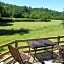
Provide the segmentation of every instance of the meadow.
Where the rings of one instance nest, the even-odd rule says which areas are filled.
[[[2,25],[0,25],[0,45],[10,42],[14,40],[21,39],[26,39],[39,38],[47,37],[58,36],[63,36],[64,34],[64,29],[62,24],[62,20],[51,20],[51,22],[14,22],[10,23],[12,22]]]

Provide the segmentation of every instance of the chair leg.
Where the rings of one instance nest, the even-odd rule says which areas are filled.
[[[23,62],[19,62],[19,64],[26,64]]]
[[[23,64],[25,63],[19,62],[19,64]]]
[[[42,64],[45,64],[43,61]]]
[[[13,63],[14,64],[17,62],[14,60]]]
[[[53,58],[53,45],[52,47],[52,60]]]
[[[23,63],[18,63],[21,64]]]

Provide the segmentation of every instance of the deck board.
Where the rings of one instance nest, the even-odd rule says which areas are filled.
[[[49,53],[48,51],[42,52],[38,52],[36,56],[36,60],[39,62],[37,64],[40,64],[40,62],[47,61],[49,61],[55,63],[62,63],[63,61],[62,57],[59,55],[58,50],[55,50],[53,53],[53,58],[52,60],[52,56],[51,52],[52,54],[51,50]],[[33,63],[34,57],[33,59],[34,53],[30,58],[29,62]],[[17,61],[15,64],[19,64]],[[12,61],[11,64],[13,64]],[[36,63],[36,61],[34,62]],[[10,64],[10,63],[9,62],[9,64]]]

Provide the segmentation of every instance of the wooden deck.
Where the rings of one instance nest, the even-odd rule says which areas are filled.
[[[63,62],[62,57],[59,56],[58,51],[57,49],[55,51],[55,48],[57,48],[59,47],[56,47],[59,46],[60,45],[64,45],[64,36],[55,36],[57,37],[53,37],[43,38],[34,39],[22,40],[15,40],[6,44],[0,45],[0,51],[2,49],[3,50],[4,48],[4,51],[6,47],[7,48],[6,51],[0,52],[0,62],[5,62],[5,64],[9,64],[7,63],[11,64],[12,63],[8,63],[11,61],[12,57],[13,56],[9,55],[10,53],[8,49],[8,46],[6,45],[10,44],[15,46],[13,47],[17,47],[20,51],[21,50],[26,53],[30,52],[29,51],[29,46],[25,45],[27,46],[20,46],[20,42],[22,45],[25,41],[26,44],[27,41],[31,41],[44,39],[48,39],[57,44],[56,45],[54,48],[53,56],[53,60],[52,58],[52,54],[51,53],[53,52],[49,53],[49,52],[45,50],[45,52],[41,52],[41,54],[40,51],[41,51],[45,48],[44,47],[41,49],[36,50],[39,52],[38,54],[37,52],[37,57],[36,57],[38,61],[39,62],[43,61],[47,61],[59,63]],[[33,57],[31,57],[30,60],[31,63],[33,61]],[[46,48],[49,50],[52,48],[50,47]],[[32,48],[31,51],[32,52],[34,53],[34,50]],[[17,64],[17,63],[16,62],[16,64]],[[38,62],[38,64],[39,64],[39,63]]]
[[[63,62],[63,58],[59,55],[58,50],[56,50],[53,52],[53,58],[52,58],[52,54],[51,54],[52,52],[45,51],[45,52],[39,52],[39,53],[38,52],[36,56],[38,56],[36,57],[36,61],[34,60],[33,56],[31,56],[29,62],[33,64],[33,60],[34,60],[34,64],[41,64],[41,62],[44,62],[47,61],[52,63],[62,63]],[[17,62],[15,64],[20,64]],[[12,62],[11,64],[13,64]],[[37,61],[37,62],[36,61]]]
[[[53,59],[52,56],[52,52],[44,51],[46,52],[37,53],[37,60],[38,58],[39,62],[44,61],[48,61],[52,62],[59,63],[63,62],[62,57],[60,57],[57,51],[54,51],[53,54]]]

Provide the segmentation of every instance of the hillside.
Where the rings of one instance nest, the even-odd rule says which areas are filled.
[[[0,2],[0,9],[1,7],[0,13],[2,17],[8,17],[21,18],[26,18],[39,19],[43,20],[48,19],[63,19],[64,15],[63,17],[62,12],[54,11],[55,10],[50,10],[47,8],[42,8],[44,7],[40,8],[35,8],[24,6],[18,6],[10,4],[5,4],[7,3]],[[1,11],[2,11],[2,12],[1,13]]]

